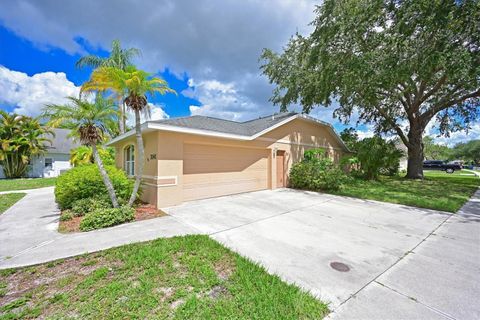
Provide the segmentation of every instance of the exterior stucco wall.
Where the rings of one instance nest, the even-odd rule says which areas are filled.
[[[300,119],[296,119],[278,128],[273,130],[258,138],[260,141],[270,141],[268,148],[273,149],[272,156],[275,157],[275,150],[281,150],[285,151],[285,163],[287,175],[287,186],[288,184],[288,174],[293,164],[302,160],[305,151],[314,148],[324,148],[331,159],[337,163],[346,153],[343,147],[328,127]],[[272,161],[272,174],[276,173],[276,161]]]
[[[185,154],[185,145],[198,145],[201,151],[203,145],[205,150],[234,150],[238,149],[238,152],[258,149],[260,154],[268,159],[268,164],[254,164],[258,167],[268,171],[266,188],[276,188],[276,151],[281,150],[285,151],[285,170],[288,174],[292,164],[302,159],[304,151],[312,148],[321,147],[325,148],[332,159],[338,162],[345,152],[342,145],[326,126],[299,119],[296,119],[252,141],[247,141],[180,133],[161,131],[148,132],[144,134],[145,153],[145,166],[143,178],[144,182],[143,187],[144,191],[142,199],[160,207],[165,207],[180,204],[185,199],[184,190],[185,168],[184,158]],[[124,148],[131,144],[136,145],[134,137],[115,143],[116,151],[116,163],[119,168],[124,168]],[[214,174],[222,164],[221,156],[215,160],[202,165],[211,165],[211,179],[217,179]],[[232,170],[236,172],[228,178],[235,179],[242,175],[242,170]],[[238,157],[238,167],[242,166],[242,157]],[[236,161],[234,156],[227,161]],[[218,152],[219,156],[226,151]],[[249,173],[245,171],[246,178]],[[235,165],[230,163],[229,167]],[[203,168],[205,172],[210,171]],[[190,175],[189,181],[193,179]],[[209,179],[203,177],[204,181]]]
[[[143,134],[144,144],[144,164],[142,190],[141,200],[156,205],[157,205],[156,178],[158,169],[157,152],[158,148],[157,139],[158,132],[150,132]],[[135,149],[135,161],[138,161],[138,151],[135,135],[114,145],[116,157],[116,166],[125,170],[125,148],[131,145],[133,145]]]

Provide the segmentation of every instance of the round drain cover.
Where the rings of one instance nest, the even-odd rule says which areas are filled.
[[[331,268],[332,268],[337,271],[342,272],[346,272],[350,271],[350,267],[347,265],[343,263],[339,262],[331,262],[330,264]]]

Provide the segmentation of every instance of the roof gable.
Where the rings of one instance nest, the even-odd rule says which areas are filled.
[[[218,137],[241,140],[253,140],[268,132],[277,128],[295,119],[300,119],[312,122],[318,125],[326,126],[344,149],[349,153],[349,150],[330,124],[306,115],[293,112],[285,112],[243,122],[239,122],[204,116],[193,116],[152,121],[148,121],[142,124],[142,131],[149,130],[159,130]],[[106,145],[111,145],[128,137],[134,134],[134,129],[113,139]]]

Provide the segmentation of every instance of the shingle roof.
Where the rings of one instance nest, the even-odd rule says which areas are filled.
[[[73,139],[72,137],[68,137],[71,131],[67,129],[60,129],[54,129],[55,136],[47,135],[47,137],[53,144],[46,142],[47,148],[47,152],[52,153],[69,154],[71,149],[77,148],[80,144]]]
[[[282,124],[294,119],[299,118],[308,120],[328,127],[334,136],[345,150],[349,151],[348,149],[335,130],[330,124],[306,115],[293,112],[286,112],[271,115],[243,122],[239,122],[204,116],[193,116],[152,121],[148,121],[142,125],[142,130],[159,130],[183,132],[205,135],[213,135],[245,140],[252,140]],[[107,145],[112,145],[134,134],[134,129],[111,140]]]
[[[224,133],[248,136],[252,136],[281,122],[297,114],[293,112],[287,112],[285,113],[281,113],[243,122],[239,122],[204,116],[193,116],[178,118],[167,119],[152,121],[149,122],[187,128],[213,131]]]

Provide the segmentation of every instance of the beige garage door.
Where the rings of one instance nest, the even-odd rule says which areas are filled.
[[[265,149],[254,149],[192,144],[184,144],[183,181],[183,197],[184,201],[207,198],[225,195],[260,190],[268,188],[268,179],[269,165],[268,159],[269,151]]]

